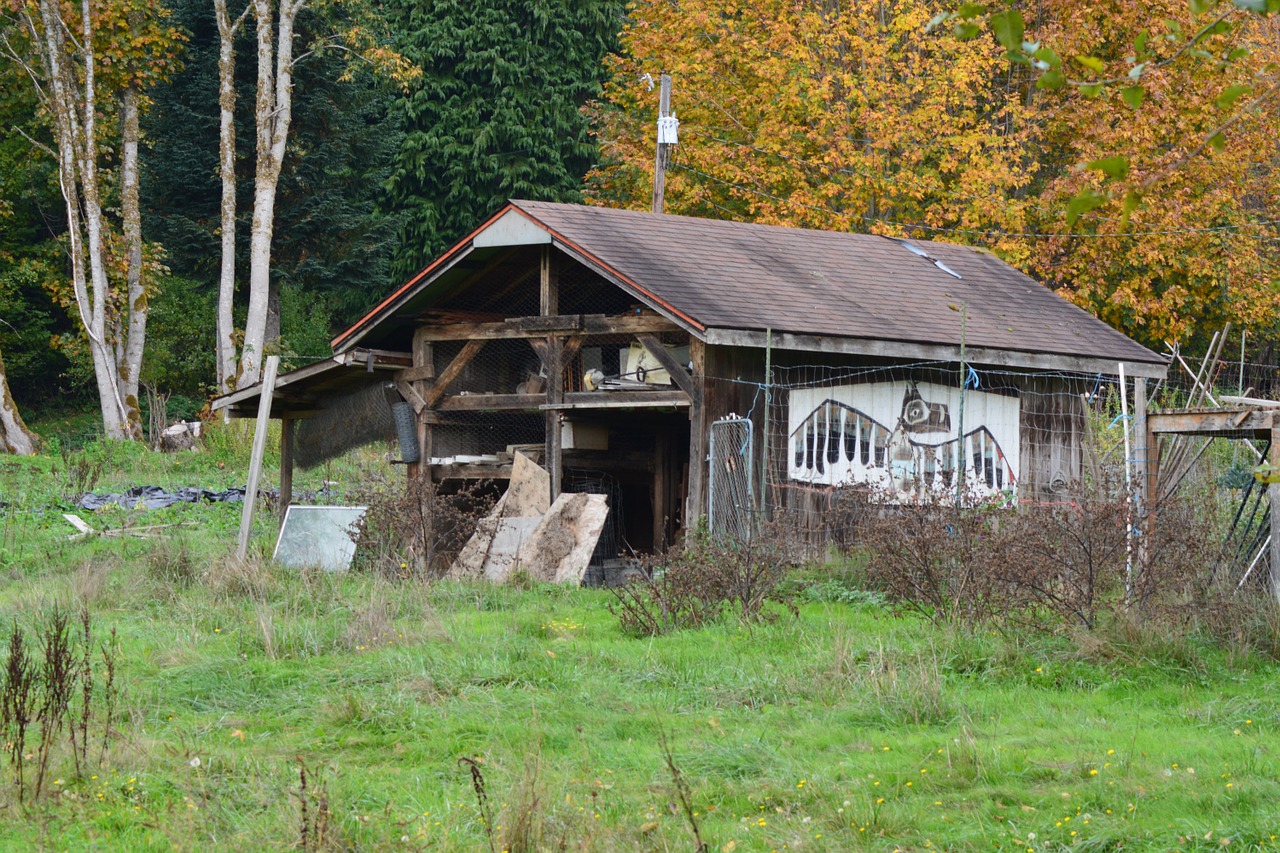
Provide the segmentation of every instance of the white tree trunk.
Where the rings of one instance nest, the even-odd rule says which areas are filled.
[[[125,408],[127,430],[132,438],[142,439],[142,430],[138,392],[149,310],[149,299],[142,276],[143,268],[142,235],[139,192],[139,171],[138,158],[140,138],[139,113],[139,91],[130,86],[121,95],[122,148],[121,165],[121,213],[127,253],[127,270],[128,324],[123,346],[123,357],[119,367],[119,382]]]
[[[294,29],[297,16],[307,4],[285,0],[280,3],[278,31],[273,32],[273,12],[271,0],[252,0],[257,27],[258,88],[255,107],[256,157],[254,204],[250,245],[250,292],[238,386],[242,388],[259,382],[266,334],[275,199],[291,121],[291,108]]]
[[[7,380],[2,354],[0,354],[0,453],[22,455],[35,455],[37,438],[26,427],[12,399]]]
[[[107,185],[118,177],[121,217],[127,253],[125,293],[114,291],[108,272],[108,228],[103,208],[104,194],[98,135],[97,70],[94,0],[78,0],[79,22],[73,17],[78,5],[60,0],[36,0],[11,6],[5,20],[22,28],[24,40],[0,39],[0,53],[30,78],[33,92],[50,121],[54,146],[44,148],[57,160],[59,183],[66,209],[73,311],[87,338],[96,381],[105,435],[113,439],[140,438],[141,430],[137,391],[145,340],[148,309],[144,277],[139,189],[139,113],[143,96],[135,80],[145,77],[148,66],[128,70],[113,83],[120,90],[121,150],[110,161],[119,162],[118,174],[108,174]],[[131,51],[163,36],[146,30],[147,14],[134,9],[125,16],[129,32],[114,32],[121,20],[107,17],[112,43]],[[104,64],[115,58],[114,72],[121,72],[121,55],[112,55]]]
[[[82,111],[80,141],[77,157],[83,197],[92,298],[91,328],[89,333],[106,437],[119,440],[128,437],[126,429],[127,416],[120,390],[116,363],[106,336],[107,322],[106,312],[109,283],[104,261],[103,220],[99,191],[95,65],[90,0],[81,0],[81,50],[83,54],[83,93],[74,106]]]
[[[52,118],[60,185],[66,206],[75,311],[89,340],[105,434],[114,439],[129,438],[127,411],[121,394],[116,355],[107,334],[108,281],[103,256],[103,219],[99,190],[94,38],[90,0],[81,0],[79,34],[68,20],[63,19],[57,0],[38,0],[39,21],[23,12],[21,20],[39,54],[34,63],[14,52],[6,42],[6,52],[33,80],[35,91]]]
[[[214,0],[215,15],[219,32],[219,54],[218,67],[220,115],[219,166],[221,182],[221,253],[216,328],[216,348],[219,393],[227,393],[235,388],[237,364],[234,322],[236,227],[236,207],[237,193],[235,167],[236,147],[234,113],[236,100],[235,79],[235,37],[250,7],[235,22],[231,21],[226,0]]]

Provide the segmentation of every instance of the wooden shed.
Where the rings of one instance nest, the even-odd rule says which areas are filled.
[[[1163,377],[1167,361],[983,250],[949,244],[807,230],[553,203],[513,201],[333,340],[334,358],[280,377],[274,390],[273,416],[291,421],[315,417],[336,397],[377,383],[393,387],[415,412],[421,458],[410,474],[442,480],[509,478],[513,450],[532,450],[551,474],[553,497],[563,489],[608,490],[624,545],[639,552],[661,547],[696,516],[804,503],[811,495],[863,484],[896,490],[906,500],[928,489],[953,489],[959,477],[969,487],[1023,501],[1065,495],[1080,478],[1086,399],[1113,376]],[[259,388],[249,388],[214,403],[238,416],[254,415]]]

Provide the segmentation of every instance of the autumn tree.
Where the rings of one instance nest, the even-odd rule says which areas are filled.
[[[58,177],[66,208],[70,287],[66,301],[86,336],[94,370],[105,434],[111,438],[136,438],[141,434],[137,389],[144,345],[147,307],[137,175],[139,133],[138,114],[147,85],[171,72],[177,33],[164,24],[165,10],[142,0],[118,0],[96,4],[83,0],[77,5],[50,0],[5,0],[5,19],[0,41],[4,54],[24,71],[36,95],[51,142],[47,144],[29,136],[58,162]],[[120,185],[121,245],[113,247],[112,225],[106,214],[113,177]],[[108,139],[119,141],[119,151],[109,151]],[[123,259],[118,269],[112,269],[112,256]],[[119,162],[118,175],[110,172],[112,161]]]
[[[1142,5],[1047,3],[963,8],[986,17],[985,29],[963,15],[937,27],[939,4],[905,0],[849,5],[810,0],[777,0],[752,6],[728,0],[644,0],[634,6],[603,102],[594,109],[606,161],[591,177],[594,200],[647,207],[657,98],[644,81],[664,69],[674,73],[682,139],[667,181],[668,211],[823,228],[901,234],[982,245],[1153,347],[1190,337],[1200,324],[1269,324],[1277,306],[1275,256],[1266,223],[1273,222],[1277,167],[1275,112],[1261,109],[1270,90],[1257,72],[1277,67],[1273,20],[1246,15],[1228,27],[1207,12],[1170,0]],[[1226,61],[1247,54],[1250,65]]]
[[[1049,0],[1026,25],[1064,57],[1061,67],[1085,81],[1118,77],[1123,83],[1042,86],[1036,90],[1034,114],[1041,149],[1053,152],[1057,162],[1038,187],[1033,229],[1052,235],[1039,241],[1027,269],[1113,325],[1158,347],[1230,323],[1271,332],[1280,306],[1275,220],[1280,198],[1280,112],[1257,71],[1280,65],[1280,20],[1235,13],[1232,26],[1214,29],[1212,15],[1200,14],[1180,0],[1138,4],[1115,2],[1080,4]],[[1194,50],[1212,58],[1188,53],[1187,37],[1205,29]],[[1234,55],[1251,61],[1224,61]]]
[[[12,398],[2,353],[0,353],[0,453],[8,454],[27,455],[34,454],[37,442],[35,436],[27,428]],[[4,200],[0,200],[0,223],[12,214],[10,208]],[[0,252],[0,260],[4,259]]]
[[[0,354],[0,453],[23,455],[31,455],[35,453],[36,437],[27,428],[12,398],[9,387],[2,354]]]
[[[996,44],[936,38],[924,32],[934,8],[916,0],[871,4],[833,4],[811,0],[774,0],[750,5],[721,0],[644,0],[634,6],[623,36],[624,54],[611,60],[613,74],[595,114],[606,163],[592,175],[592,198],[643,207],[648,196],[657,97],[648,83],[661,69],[673,73],[681,137],[675,166],[666,179],[668,211],[824,228],[899,233],[902,223],[918,224],[929,234],[949,234],[960,228],[993,233],[1021,231],[1025,216],[1021,196],[1036,166],[1026,147],[1024,110],[1016,94],[1021,83]],[[1016,241],[1006,248],[1015,255],[1024,250]]]

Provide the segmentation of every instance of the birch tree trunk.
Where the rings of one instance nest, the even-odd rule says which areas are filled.
[[[266,337],[275,200],[291,122],[292,75],[294,57],[294,29],[297,16],[306,6],[305,0],[280,0],[278,27],[273,27],[274,11],[271,0],[252,0],[257,29],[258,78],[255,111],[256,139],[256,160],[254,202],[250,244],[250,289],[243,348],[237,387],[242,388],[259,382]]]
[[[109,284],[104,258],[103,217],[100,196],[98,161],[96,70],[90,0],[81,0],[81,44],[83,81],[79,96],[65,105],[73,112],[81,110],[79,144],[76,148],[76,166],[81,182],[92,298],[91,325],[88,329],[106,437],[113,439],[127,438],[127,413],[119,385],[119,377],[106,334],[107,324],[106,312]],[[49,0],[43,0],[42,6],[49,4]]]
[[[227,393],[235,388],[237,371],[237,354],[235,338],[234,317],[237,188],[235,170],[236,145],[234,113],[236,100],[235,79],[235,37],[252,6],[247,6],[242,14],[232,22],[226,0],[213,0],[219,35],[218,69],[220,121],[219,164],[221,183],[221,216],[220,221],[221,251],[216,326],[216,353],[219,393]]]
[[[115,363],[106,335],[106,308],[108,283],[102,256],[102,213],[98,193],[95,68],[89,0],[81,1],[80,67],[72,69],[76,53],[68,50],[67,37],[74,29],[62,18],[55,0],[40,0],[41,29],[29,24],[33,38],[40,47],[48,84],[45,102],[54,117],[59,163],[59,178],[67,208],[72,260],[72,284],[78,316],[89,340],[105,435],[116,440],[127,437],[125,408],[119,390]],[[89,282],[86,278],[85,231],[88,237]]]
[[[180,32],[163,24],[166,12],[151,4],[111,0],[28,0],[8,3],[0,24],[0,53],[30,79],[32,91],[49,123],[53,145],[34,142],[57,161],[59,186],[65,203],[71,291],[70,308],[88,340],[105,435],[113,440],[142,437],[137,392],[145,340],[148,306],[144,269],[139,190],[139,114],[147,81],[164,81],[172,71]],[[110,230],[103,204],[113,204],[105,188],[120,187],[120,219],[126,252],[124,284],[111,281]],[[104,153],[99,128],[99,71],[105,92],[119,93],[120,151]],[[119,164],[117,172],[99,170],[103,162]],[[103,103],[116,104],[115,94],[108,94]]]
[[[123,356],[118,368],[119,385],[125,408],[126,426],[130,438],[142,439],[142,430],[138,392],[149,310],[149,298],[142,279],[143,266],[142,235],[139,192],[139,166],[138,159],[140,139],[139,112],[139,91],[131,85],[121,95],[122,154],[121,159],[121,214],[127,254],[126,279],[128,304],[127,311],[128,323],[123,346]]]
[[[2,354],[0,354],[0,453],[22,455],[34,455],[37,443],[36,436],[27,429],[12,399],[9,388]]]

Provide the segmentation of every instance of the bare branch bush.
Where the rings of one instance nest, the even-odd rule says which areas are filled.
[[[1074,500],[1050,504],[1025,503],[1013,508],[989,504],[957,505],[949,499],[931,498],[910,504],[892,504],[873,494],[861,519],[856,544],[872,552],[866,570],[869,580],[901,609],[920,613],[938,624],[994,624],[1005,628],[1072,629],[1094,630],[1100,620],[1121,617],[1159,624],[1190,626],[1209,614],[1219,597],[1207,586],[1218,540],[1204,500],[1194,496],[1172,499],[1151,509],[1146,522],[1136,515],[1120,490],[1102,479],[1076,486]],[[1127,536],[1132,518],[1135,536]]]
[[[922,615],[939,625],[954,622],[970,624],[988,620],[1002,605],[997,592],[994,549],[999,532],[997,517],[1001,512],[988,505],[970,506],[957,505],[949,496],[930,494],[915,504],[895,504],[887,494],[871,493],[866,496],[867,511],[862,513],[857,537],[849,542],[869,549],[872,554],[866,568],[868,580],[900,608]]]
[[[369,507],[364,517],[357,525],[357,567],[363,567],[391,579],[418,578],[427,580],[440,578],[447,572],[457,554],[495,504],[494,490],[488,480],[469,483],[453,492],[446,492],[427,478],[411,478],[404,489],[379,490],[360,499]]]
[[[745,543],[710,536],[705,530],[693,534],[683,545],[663,555],[655,555],[642,562],[642,573],[625,584],[611,588],[614,598],[609,607],[626,633],[641,636],[655,636],[686,628],[698,628],[731,613],[746,625],[778,615],[766,605],[776,603],[795,610],[782,583],[793,564],[782,531],[764,530]]]

